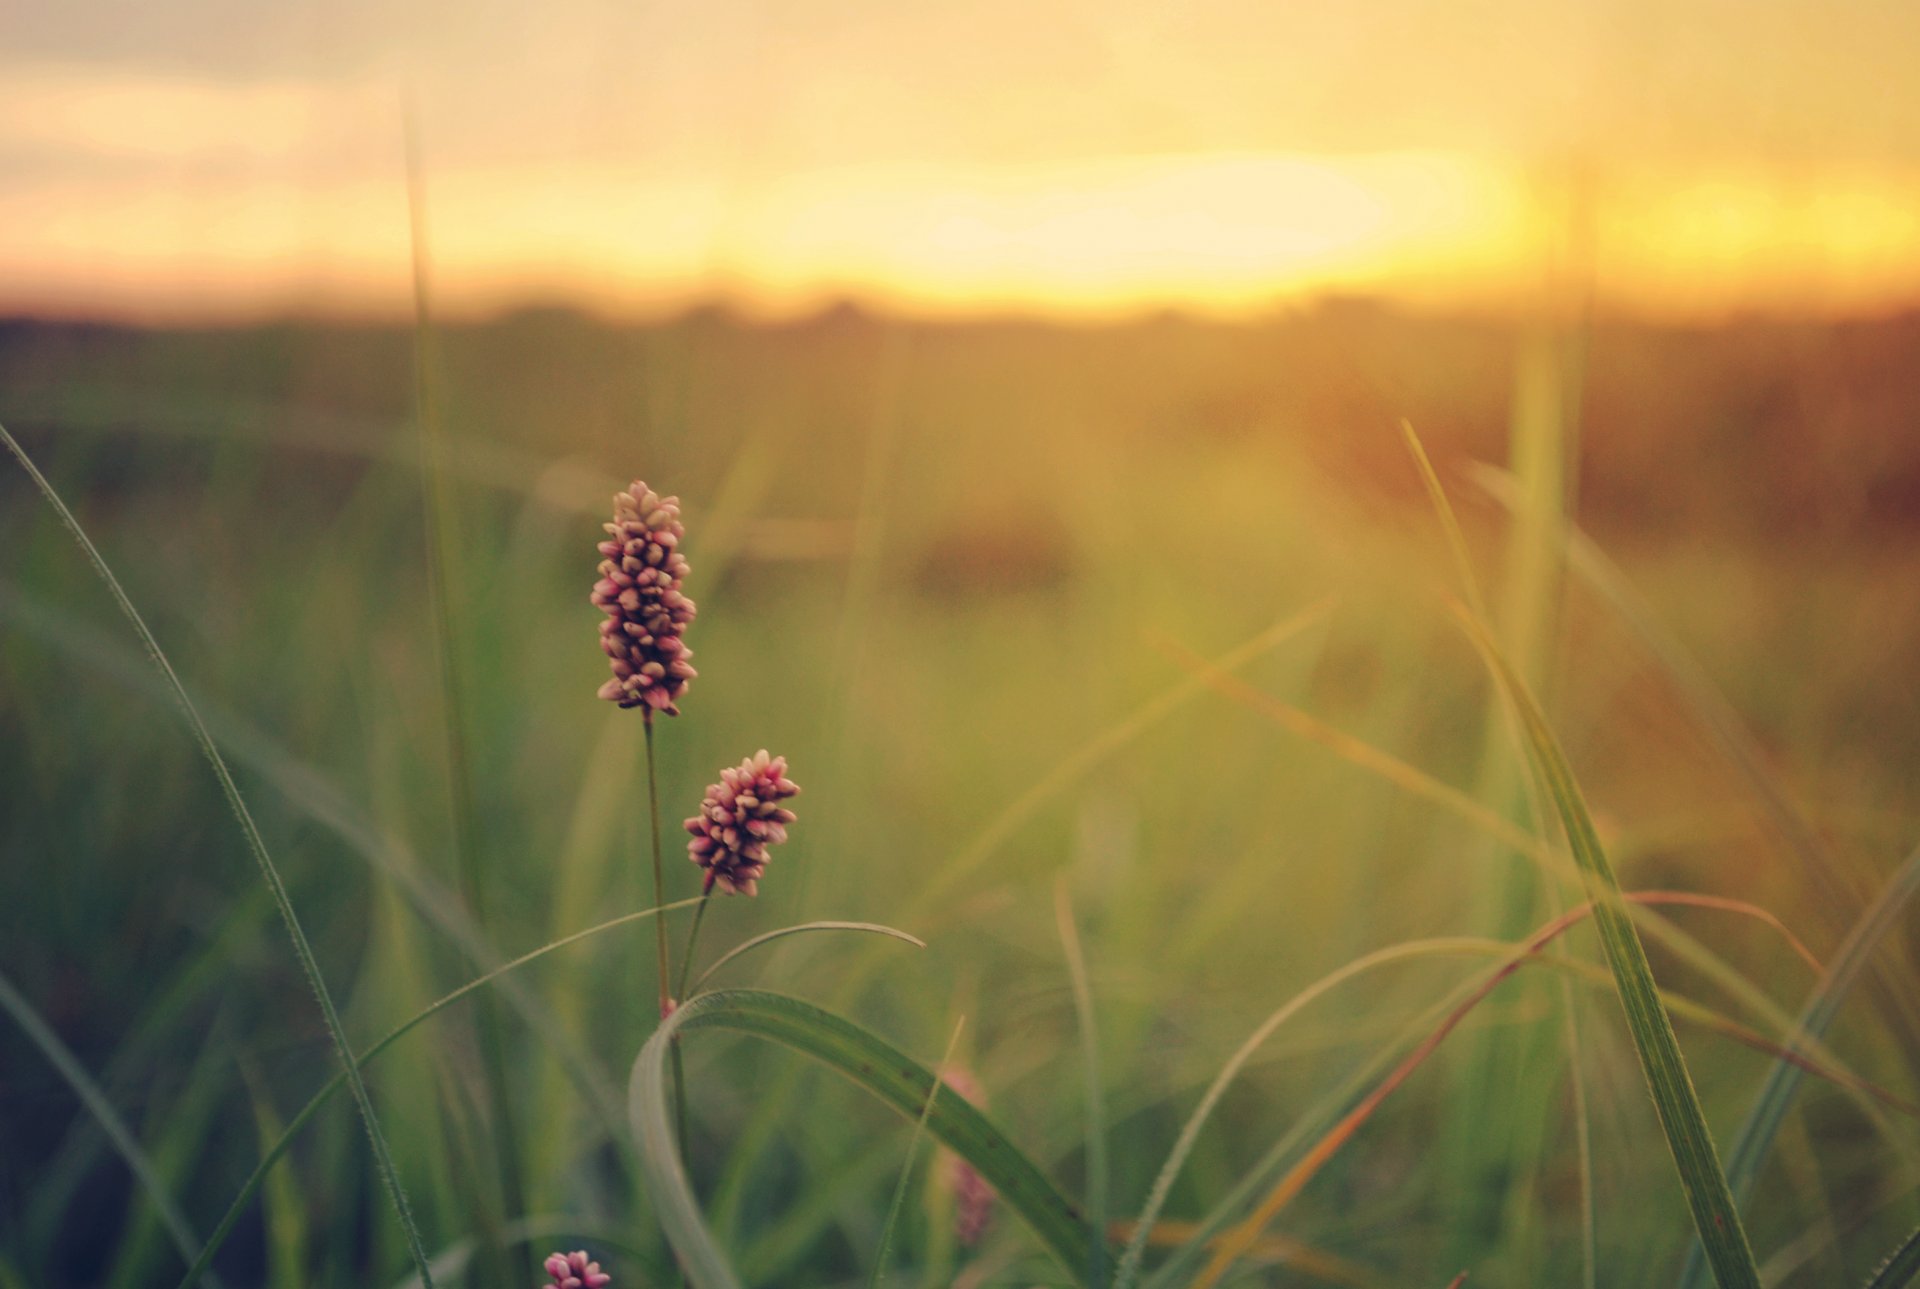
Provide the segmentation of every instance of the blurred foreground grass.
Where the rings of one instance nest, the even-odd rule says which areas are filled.
[[[720,767],[763,745],[788,756],[807,794],[758,900],[721,901],[702,935],[709,948],[811,917],[890,922],[929,941],[926,953],[796,937],[733,969],[745,981],[832,1003],[930,1063],[965,1015],[960,1055],[1006,1130],[1073,1195],[1087,1192],[1080,1044],[1051,888],[1064,874],[1087,957],[1104,1080],[1112,1214],[1136,1213],[1192,1102],[1250,1030],[1310,982],[1392,942],[1447,934],[1518,938],[1576,898],[1467,821],[1296,734],[1256,700],[1281,700],[1535,827],[1482,670],[1441,603],[1453,573],[1395,423],[1411,416],[1435,453],[1503,632],[1521,644],[1627,887],[1731,895],[1772,909],[1824,959],[1920,836],[1920,558],[1908,505],[1919,445],[1886,436],[1920,399],[1895,359],[1909,327],[1651,336],[1612,330],[1549,351],[1548,411],[1527,400],[1527,349],[1502,328],[1340,311],[1274,328],[915,327],[844,313],[778,330],[707,316],[630,330],[544,313],[441,334],[437,369],[457,536],[449,576],[489,926],[471,935],[450,893],[449,799],[404,332],[332,327],[153,335],[17,324],[0,331],[0,409],[126,582],[232,759],[354,1034],[363,1045],[497,960],[650,903],[639,720],[592,698],[604,672],[587,595],[607,496],[638,475],[685,503],[699,681],[660,735],[663,815],[681,819]],[[207,1233],[278,1128],[335,1069],[324,1031],[216,790],[104,592],[23,478],[0,479],[0,970],[107,1089],[196,1233]],[[1274,1228],[1322,1257],[1248,1263],[1251,1282],[1421,1284],[1579,1284],[1584,1276],[1584,1134],[1597,1284],[1668,1283],[1686,1250],[1686,1214],[1612,997],[1534,969],[1504,985],[1323,1172]],[[710,1036],[688,1045],[695,1177],[723,1243],[752,1284],[861,1283],[912,1131],[852,1089],[774,1050]],[[532,1239],[594,1248],[621,1285],[666,1283],[666,1255],[617,1117],[628,1066],[654,1026],[651,932],[637,924],[544,958],[504,1012]],[[170,1283],[182,1269],[149,1204],[38,1047],[0,1026],[0,1283]],[[1810,1079],[1762,1173],[1748,1221],[1769,1284],[1857,1280],[1916,1222],[1920,1133]],[[1415,961],[1349,983],[1281,1029],[1232,1088],[1169,1195],[1168,1219],[1200,1218],[1290,1126],[1483,964]],[[216,1263],[230,1284],[390,1283],[407,1261],[345,1100],[309,1129]],[[497,1193],[472,1013],[452,1010],[381,1058],[368,1079],[430,1248],[461,1246]],[[1551,522],[1521,540],[1469,460],[1510,463],[1568,501],[1757,740],[1757,759],[1831,863],[1816,872],[1635,623],[1563,562]],[[1815,981],[1773,931],[1723,912],[1665,911],[1777,1011],[1654,945],[1661,983],[1777,1038]],[[1852,1071],[1915,1100],[1920,939],[1909,911],[1828,1039]],[[899,1283],[1043,1283],[1063,1274],[1005,1212],[977,1253],[955,1248],[936,1169],[893,1240]],[[1772,1061],[1711,1032],[1680,1032],[1722,1153]],[[1190,684],[1194,667],[1330,596],[1330,612],[1235,672],[1252,692]],[[670,893],[698,891],[670,829]],[[1580,470],[1527,458],[1578,447]]]

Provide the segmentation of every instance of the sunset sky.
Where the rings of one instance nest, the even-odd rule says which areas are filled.
[[[435,296],[450,312],[482,312],[528,300],[577,302],[615,315],[645,314],[713,295],[779,314],[845,295],[942,314],[1007,308],[1095,317],[1166,305],[1233,314],[1337,289],[1445,307],[1526,304],[1591,283],[1604,302],[1654,314],[1707,315],[1732,309],[1878,311],[1920,300],[1920,3],[1807,0],[1359,0],[1343,5],[1108,0],[815,0],[679,3],[313,0],[80,0],[0,11],[0,310],[161,318],[405,311],[410,287],[404,103],[416,105]]]

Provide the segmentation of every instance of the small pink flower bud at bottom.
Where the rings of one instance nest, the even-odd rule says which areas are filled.
[[[536,1289],[602,1289],[610,1283],[611,1277],[602,1272],[598,1262],[589,1260],[585,1251],[575,1251],[568,1254],[554,1253],[547,1258],[543,1266],[550,1280]]]

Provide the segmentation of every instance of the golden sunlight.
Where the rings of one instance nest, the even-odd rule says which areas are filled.
[[[1537,302],[1549,282],[1635,312],[1705,317],[1740,309],[1839,311],[1890,307],[1920,294],[1920,177],[1893,164],[1648,170],[1594,157],[1578,167],[1529,165],[1495,151],[1163,151],[1020,163],[985,159],[723,162],[700,156],[476,155],[429,132],[426,183],[431,264],[440,304],[455,315],[496,311],[530,299],[577,302],[618,317],[651,314],[717,295],[756,314],[794,314],[844,296],[936,315],[1013,311],[1103,319],[1158,307],[1239,316],[1329,292],[1362,293],[1429,307],[1500,307]],[[38,181],[0,187],[0,308],[164,318],[241,318],[281,312],[402,314],[409,306],[410,247],[398,93],[384,83],[224,82],[38,68],[0,87],[0,145],[64,158]]]

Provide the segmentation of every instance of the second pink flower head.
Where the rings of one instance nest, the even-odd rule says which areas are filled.
[[[785,757],[771,757],[764,748],[737,766],[722,770],[720,781],[708,787],[698,815],[684,821],[691,838],[688,857],[706,871],[703,892],[710,892],[716,883],[730,893],[757,894],[757,883],[769,858],[769,847],[787,840],[786,826],[797,817],[779,803],[800,793],[799,787],[787,777]]]

